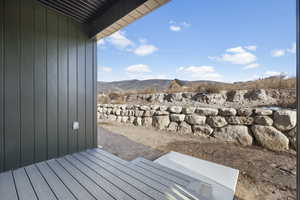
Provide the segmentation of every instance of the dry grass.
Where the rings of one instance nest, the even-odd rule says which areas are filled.
[[[98,103],[109,103],[120,104],[125,103],[125,97],[130,96],[128,95],[144,94],[167,93],[167,94],[183,92],[188,92],[207,93],[211,94],[212,93],[219,93],[222,91],[227,91],[228,94],[237,90],[246,90],[269,89],[296,89],[296,78],[286,78],[282,76],[275,76],[272,77],[261,79],[254,81],[243,82],[229,83],[210,83],[208,82],[195,84],[195,83],[182,86],[178,86],[176,83],[172,82],[168,88],[162,91],[158,91],[157,88],[148,88],[143,90],[137,91],[129,91],[117,93],[118,92],[112,92],[106,95],[98,96]],[[286,102],[283,100],[282,105],[291,104],[291,102]]]

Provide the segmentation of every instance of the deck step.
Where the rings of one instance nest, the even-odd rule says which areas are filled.
[[[70,200],[74,199],[83,200],[89,199],[110,200],[139,200],[143,199],[148,200],[216,200],[206,198],[187,189],[188,185],[198,180],[154,163],[143,158],[139,158],[133,161],[126,161],[101,149],[97,148],[78,153],[67,155],[63,157],[42,162],[8,172],[0,173],[0,184],[1,200],[20,199]]]

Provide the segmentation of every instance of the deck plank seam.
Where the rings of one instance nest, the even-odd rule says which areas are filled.
[[[71,155],[72,157],[87,167],[93,171],[107,181],[113,185],[121,191],[128,195],[129,196],[133,199],[137,200],[139,200],[135,198],[131,195],[118,186],[114,184],[114,183],[110,181],[99,173],[99,172],[86,164],[77,158],[75,156]]]
[[[140,172],[138,167],[137,166],[133,167],[129,162],[128,165],[123,164],[115,160],[111,159],[106,155],[99,153],[101,152],[95,151],[93,152],[95,152],[99,154],[100,154],[108,159],[109,159],[129,169],[135,171],[135,172],[140,174],[158,183],[167,187],[170,187],[170,185],[175,184],[177,184],[173,181],[168,181],[171,183],[173,184],[168,185],[159,181],[159,180],[154,179],[156,178],[151,177],[144,173]],[[150,171],[149,173],[151,173]]]
[[[97,173],[93,170],[89,168],[77,159],[76,158],[72,156],[74,160],[78,161],[79,162],[94,173],[96,173],[96,175],[103,179],[107,182],[112,185],[117,189],[123,193],[127,195],[130,195],[128,194],[124,191],[122,190],[118,187],[109,181],[104,177]],[[85,175],[93,182],[101,188],[103,188],[106,192],[106,188],[105,190],[100,184],[99,186],[99,183],[92,178],[86,173],[81,169],[75,165],[73,166]],[[66,159],[69,163],[74,164],[68,159],[70,158],[66,158]],[[110,192],[107,191],[113,198],[117,200],[114,196],[112,196]]]
[[[151,171],[146,168],[144,168],[144,167],[137,164],[133,164],[136,166],[142,169],[150,172],[151,173],[157,175],[155,176],[159,176],[163,178],[169,180],[167,181],[174,182],[176,184],[183,186],[183,187],[187,185],[185,184],[179,183],[167,177],[162,176],[156,172]],[[157,170],[156,168],[155,170]]]
[[[34,165],[36,169],[37,169],[41,176],[45,181],[49,188],[52,192],[57,200],[59,200],[58,196],[56,195],[54,191],[51,187],[47,180],[42,173],[39,168],[35,163]]]
[[[181,177],[175,174],[171,173],[170,172],[171,169],[167,169],[170,171],[165,170],[165,167],[160,165],[158,165],[162,168],[157,168],[156,166],[152,165],[151,165],[147,162],[146,162],[143,160],[138,161],[152,168],[156,168],[155,169],[166,173],[170,175],[178,178],[181,179],[185,180],[187,182],[195,181],[193,178],[189,177],[188,179],[183,177]],[[188,176],[184,175],[182,176],[186,176],[186,177]]]
[[[159,164],[160,168],[156,167],[158,166],[151,165],[150,163],[143,161],[145,160],[141,160],[136,163],[140,163],[139,162],[151,168],[161,172],[164,173],[165,173],[178,179],[182,179],[184,181],[190,183],[188,182],[197,181],[193,179],[189,177],[190,178],[185,178],[188,176],[184,175],[179,176],[173,173],[170,173],[170,171],[172,169],[168,169],[169,171],[165,170],[165,167],[160,165]],[[179,173],[181,172],[177,172],[175,173]]]
[[[154,198],[150,196],[147,194],[146,194],[135,186],[130,183],[122,178],[115,174],[110,171],[109,171],[104,167],[98,164],[98,163],[84,155],[84,153],[82,156],[82,153],[78,153],[79,155],[88,160],[98,167],[105,171],[112,176],[120,180],[124,183],[128,185],[134,189],[135,190],[146,196],[150,197],[151,199],[155,199]],[[132,198],[136,199],[135,197]],[[96,171],[98,170],[93,170]]]
[[[61,158],[63,159],[71,165],[81,173],[85,176],[97,186],[102,189],[102,190],[114,199],[116,200],[118,200],[114,197],[107,191],[102,187],[100,185],[99,186],[97,182],[92,179],[86,174],[81,170],[78,168],[76,168],[78,167],[72,164],[74,163],[72,163],[67,159],[65,157]]]
[[[67,186],[59,176],[52,168],[47,162],[44,162],[54,174],[60,181],[71,194],[71,196],[72,194],[74,198],[78,200],[79,200],[71,190],[68,186],[67,188]]]
[[[39,198],[35,189],[33,186],[32,182],[27,172],[25,167],[23,168],[28,179],[30,184],[37,199],[38,200],[39,200]]]
[[[96,162],[91,159],[90,159],[86,157],[88,159],[92,162],[95,163],[95,164],[103,169],[104,169],[111,174],[117,177],[129,185],[130,185],[140,192],[149,197],[152,199],[156,200],[156,199],[145,192],[141,189],[137,188],[136,186],[131,183],[130,183],[117,175],[110,171],[109,171],[100,165]],[[83,152],[78,153],[81,154],[83,154]],[[97,159],[100,161],[102,160]],[[144,184],[143,182],[142,184]]]
[[[93,197],[94,197],[95,200],[97,200],[97,198],[83,185],[67,170],[62,164],[55,159],[55,162],[59,164],[73,179],[84,189]]]
[[[88,152],[87,152],[88,154],[93,155],[95,158],[104,162],[115,168],[117,170],[121,171],[125,174],[126,174],[139,182],[143,183],[141,184],[145,184],[145,185],[162,194],[165,194],[147,183],[143,182],[139,179],[127,172],[126,171],[116,167],[113,165],[97,157],[92,154],[91,154]],[[126,168],[130,170],[132,169],[128,168]],[[167,185],[166,187],[168,187]]]
[[[18,191],[16,184],[16,182],[13,171],[10,171],[11,174],[13,179],[14,185],[14,186],[18,200],[20,200],[19,194]]]

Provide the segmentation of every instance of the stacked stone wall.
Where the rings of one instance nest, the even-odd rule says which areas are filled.
[[[220,141],[237,143],[246,146],[256,144],[274,151],[282,151],[295,148],[296,144],[296,111],[284,109],[275,110],[262,108],[242,108],[238,109],[230,108],[216,108],[171,106],[147,105],[124,105],[98,104],[98,121],[113,121],[126,124],[132,124],[136,126],[153,127],[160,130],[175,132],[182,134],[189,134],[199,136],[213,137]]]

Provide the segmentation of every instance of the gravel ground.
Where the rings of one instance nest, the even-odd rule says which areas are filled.
[[[272,152],[256,146],[248,147],[243,147],[236,145],[223,143],[219,143],[211,139],[180,135],[173,133],[160,132],[152,129],[121,124],[114,123],[103,123],[99,124],[98,135],[98,144],[108,151],[124,159],[129,160],[142,156],[149,160],[153,160],[170,151],[174,151],[182,153],[235,168],[240,170],[240,174],[236,191],[237,199],[242,200],[285,200],[296,199],[296,153],[292,151],[279,153]]]

